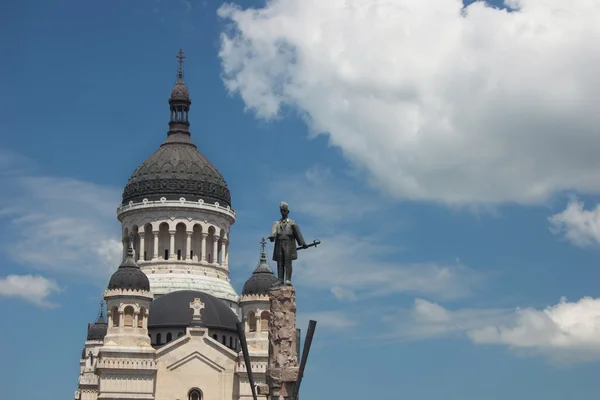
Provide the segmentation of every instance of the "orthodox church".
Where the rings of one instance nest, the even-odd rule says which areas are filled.
[[[97,321],[89,324],[80,362],[80,374],[74,400],[117,400],[121,399],[176,400],[228,400],[251,399],[252,395],[237,333],[236,323],[243,320],[256,384],[264,383],[268,353],[269,289],[277,280],[267,263],[264,239],[257,267],[245,284],[240,297],[230,283],[229,256],[230,230],[236,216],[226,182],[216,167],[205,158],[191,139],[189,117],[191,101],[184,79],[183,54],[180,50],[177,78],[169,99],[170,117],[168,134],[159,148],[134,171],[125,187],[117,215],[122,227],[123,256],[121,264],[111,277],[104,293],[106,314],[102,307]]]

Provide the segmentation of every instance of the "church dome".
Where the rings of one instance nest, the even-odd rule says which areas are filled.
[[[230,192],[223,177],[216,167],[200,153],[190,137],[188,116],[191,103],[188,90],[183,80],[183,54],[180,50],[179,57],[179,64],[178,79],[173,89],[169,100],[171,117],[167,137],[158,150],[147,159],[134,171],[125,187],[122,198],[122,204],[126,205],[131,201],[140,203],[144,199],[155,201],[164,198],[168,200],[178,200],[182,197],[189,201],[202,200],[213,205],[216,201],[222,207],[231,206]]]
[[[225,302],[209,294],[203,292],[192,290],[181,290],[162,295],[156,299],[150,304],[148,323],[148,328],[181,327],[186,327],[191,326],[194,312],[190,305],[197,297],[205,305],[201,312],[201,322],[204,327],[211,329],[227,330],[237,332],[236,323],[239,321],[237,315],[229,308]]]
[[[128,249],[126,258],[109,280],[108,289],[120,289],[139,290],[150,291],[150,287],[149,280],[145,273],[140,270],[133,257],[134,255],[132,246],[130,244]]]
[[[103,315],[101,315],[98,320],[94,323],[88,324],[88,329],[87,340],[103,340],[106,335],[107,331],[107,323],[104,319]]]
[[[278,281],[268,264],[265,249],[266,242],[263,237],[260,260],[258,265],[251,276],[244,285],[242,291],[242,295],[259,294],[267,294],[271,287]]]

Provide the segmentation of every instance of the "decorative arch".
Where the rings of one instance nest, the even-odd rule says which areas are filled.
[[[119,312],[118,307],[114,306],[111,310],[111,314],[112,326],[114,327],[118,327],[119,325]]]
[[[268,331],[269,323],[269,312],[267,311],[263,311],[260,316],[261,330],[263,332],[264,332]]]
[[[124,326],[127,327],[133,327],[134,315],[134,308],[131,306],[126,306],[124,310]]]
[[[257,329],[257,322],[255,314],[252,310],[248,315],[248,328],[249,332],[255,332]]]
[[[197,388],[193,388],[189,390],[188,395],[188,400],[203,400],[203,394],[201,390]]]

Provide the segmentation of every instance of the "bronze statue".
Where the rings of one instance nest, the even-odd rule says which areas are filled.
[[[280,205],[281,219],[277,221],[273,224],[271,234],[268,239],[272,242],[275,242],[273,256],[272,260],[277,262],[277,268],[279,285],[291,285],[291,278],[293,269],[292,265],[292,261],[297,259],[297,250],[315,246],[315,247],[321,242],[315,241],[307,246],[298,226],[294,220],[288,218],[289,212],[289,207],[287,203],[281,201]],[[296,243],[301,246],[296,248]]]

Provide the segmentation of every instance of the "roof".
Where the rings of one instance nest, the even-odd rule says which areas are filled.
[[[133,257],[134,255],[132,245],[130,241],[126,257],[115,273],[111,277],[108,285],[108,289],[125,289],[150,291],[150,285],[149,280],[145,273],[140,270]]]
[[[259,263],[251,276],[244,285],[242,291],[242,295],[257,294],[267,294],[271,288],[278,280],[269,266],[267,262],[267,258],[265,250],[265,246],[266,242],[263,237],[261,242],[262,248]]]
[[[182,290],[165,294],[152,301],[149,311],[148,324],[148,329],[163,327],[186,327],[191,325],[193,317],[193,310],[189,305],[198,297],[204,305],[201,314],[202,325],[208,328],[226,330],[237,332],[236,324],[239,320],[237,316],[224,301],[204,292],[192,290]]]
[[[201,199],[205,202],[213,204],[216,202],[225,207],[231,206],[231,196],[225,180],[218,170],[197,148],[191,139],[188,116],[191,103],[188,90],[183,78],[183,54],[181,50],[178,57],[180,62],[177,82],[174,86],[169,101],[171,115],[167,137],[158,149],[134,171],[125,187],[122,198],[122,205],[131,202],[140,202],[146,199],[153,201],[159,200],[163,197],[168,200],[178,200],[182,197],[189,201],[196,201]]]

